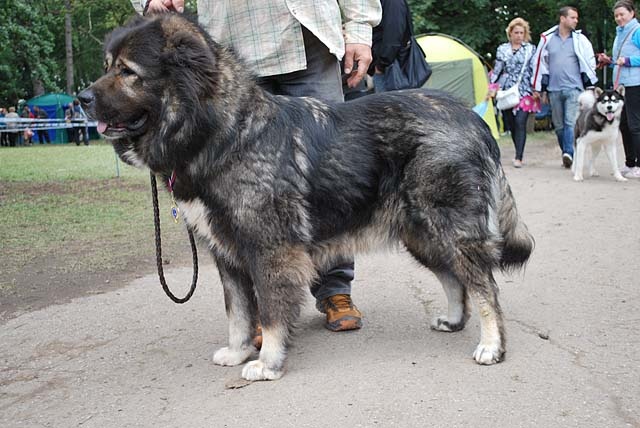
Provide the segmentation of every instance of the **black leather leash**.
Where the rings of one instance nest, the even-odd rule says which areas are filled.
[[[163,269],[160,226],[160,220],[156,178],[152,171],[150,175],[152,194],[154,216],[156,255],[156,259],[159,278],[163,289],[167,295],[173,302],[181,304],[187,302],[195,292],[198,276],[197,250],[194,237],[190,228],[186,226],[191,246],[193,259],[193,274],[192,283],[189,291],[184,298],[177,298],[169,289],[164,276]]]

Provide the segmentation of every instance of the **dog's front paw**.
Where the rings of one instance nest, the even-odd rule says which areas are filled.
[[[447,332],[453,332],[458,331],[463,329],[465,325],[464,321],[454,322],[449,321],[448,317],[444,316],[441,316],[434,319],[431,324],[431,329],[438,331]]]
[[[474,351],[473,356],[474,360],[479,364],[484,365],[490,365],[498,363],[502,360],[505,352],[500,345],[498,341],[497,343],[487,344],[480,343]]]
[[[228,347],[224,347],[214,352],[213,360],[214,364],[225,366],[235,366],[240,364],[247,360],[254,350],[254,348],[250,347],[242,348],[238,350],[233,350]]]
[[[593,168],[590,172],[590,176],[595,177],[599,177],[600,175],[598,171],[594,169]]]
[[[251,361],[244,366],[242,372],[242,377],[247,380],[251,381],[266,380],[276,380],[283,376],[284,370],[274,370],[267,368],[263,362],[259,360]]]
[[[580,182],[584,180],[583,176],[579,175],[574,175],[573,180],[574,178],[574,181]]]
[[[616,181],[620,182],[624,182],[628,181],[628,179],[624,177],[620,174],[616,175],[615,176]]]

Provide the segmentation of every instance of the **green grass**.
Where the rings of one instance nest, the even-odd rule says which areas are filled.
[[[41,182],[92,179],[103,179],[116,177],[119,168],[120,177],[133,178],[145,178],[149,173],[125,165],[121,161],[117,161],[113,148],[108,144],[98,144],[94,143],[89,146],[77,146],[69,144],[37,145],[29,147],[3,148],[0,152],[0,180],[14,182],[18,181]]]
[[[20,287],[22,281],[27,281],[32,273],[40,271],[50,272],[52,276],[68,274],[82,275],[140,268],[135,265],[141,258],[153,260],[154,253],[153,236],[153,222],[148,171],[135,169],[118,161],[119,177],[117,177],[116,160],[112,146],[105,144],[93,144],[89,146],[61,145],[7,148],[0,149],[0,252],[3,261],[0,276],[0,291]],[[175,226],[168,217],[169,197],[161,188],[159,194],[164,243],[170,248],[174,242],[186,240],[182,225]]]

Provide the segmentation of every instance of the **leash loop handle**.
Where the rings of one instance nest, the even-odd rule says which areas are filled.
[[[189,290],[185,297],[181,298],[176,297],[170,290],[167,284],[164,276],[163,267],[161,243],[159,205],[158,202],[156,176],[150,171],[150,177],[152,193],[155,235],[156,257],[157,268],[160,282],[165,293],[173,302],[180,304],[187,302],[195,292],[198,276],[197,250],[194,237],[191,229],[186,225],[192,251],[193,263],[193,273],[192,282]]]

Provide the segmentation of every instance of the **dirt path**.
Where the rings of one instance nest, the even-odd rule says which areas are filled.
[[[464,331],[449,335],[428,330],[428,322],[446,308],[444,296],[434,277],[401,253],[371,255],[358,258],[354,296],[367,321],[362,331],[340,334],[327,332],[311,302],[305,307],[288,361],[287,373],[280,381],[255,383],[241,389],[226,389],[239,379],[240,367],[222,368],[211,364],[211,353],[226,342],[226,324],[222,293],[216,274],[209,261],[204,262],[201,285],[190,303],[175,306],[162,294],[154,274],[139,278],[114,290],[23,314],[0,325],[0,426],[15,427],[317,427],[322,426],[381,427],[459,427],[480,426],[517,427],[640,427],[640,288],[637,276],[640,243],[640,181],[615,183],[603,158],[599,164],[602,176],[580,183],[573,182],[568,171],[560,167],[560,158],[554,142],[530,141],[526,151],[526,167],[517,171],[510,166],[512,147],[503,148],[504,163],[522,215],[536,239],[536,250],[524,274],[497,277],[509,337],[507,360],[494,367],[480,367],[470,359],[479,334],[478,318],[475,313]],[[187,267],[168,271],[169,283],[188,283],[191,273]]]

